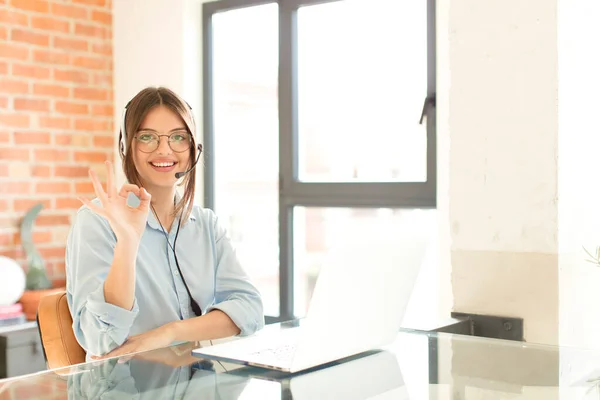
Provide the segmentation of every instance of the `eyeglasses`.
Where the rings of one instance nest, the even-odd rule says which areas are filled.
[[[138,143],[137,148],[144,153],[150,153],[154,151],[158,148],[160,142],[160,138],[164,136],[168,138],[168,144],[172,151],[177,152],[184,152],[190,149],[191,145],[191,139],[190,134],[186,131],[177,131],[167,135],[160,135],[154,132],[146,131],[140,131],[134,137]]]

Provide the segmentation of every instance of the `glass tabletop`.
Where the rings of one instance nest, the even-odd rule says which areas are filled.
[[[99,361],[0,381],[0,399],[185,399],[189,398],[216,399],[487,399],[600,399],[600,350],[561,347],[483,338],[461,335],[402,330],[393,343],[385,347],[295,374],[290,374],[241,365],[200,359],[190,352],[197,344],[187,343],[119,358]],[[265,330],[284,329],[297,326],[298,322],[269,325]]]

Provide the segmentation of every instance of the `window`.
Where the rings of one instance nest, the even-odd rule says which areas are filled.
[[[382,237],[398,227],[404,232],[430,225],[434,219],[436,188],[434,0],[423,2],[402,2],[395,0],[288,0],[270,1],[248,0],[222,0],[203,4],[205,195],[205,206],[214,209],[226,226],[244,266],[262,293],[269,322],[304,316],[318,271],[327,259],[328,250],[333,243],[350,243],[360,237],[361,224],[380,224]]]

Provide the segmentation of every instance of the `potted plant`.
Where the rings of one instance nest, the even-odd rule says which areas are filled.
[[[35,320],[40,299],[45,296],[51,294],[64,290],[64,288],[54,288],[47,275],[45,264],[43,259],[35,247],[32,234],[34,222],[43,207],[41,203],[28,210],[21,223],[21,241],[26,253],[27,263],[26,281],[25,290],[19,301],[22,305],[27,320]]]

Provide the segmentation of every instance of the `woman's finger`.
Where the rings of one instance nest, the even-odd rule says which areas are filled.
[[[107,205],[107,196],[96,174],[93,170],[90,170],[89,172],[96,196],[100,199],[101,203],[105,206]]]
[[[103,208],[98,206],[87,199],[82,197],[78,197],[76,198],[80,201],[94,212],[106,218],[105,211]]]
[[[119,196],[125,199],[127,199],[130,192],[134,194],[138,197],[140,197],[140,190],[138,186],[134,184],[124,184],[121,188],[119,192]]]
[[[107,170],[107,191],[109,198],[115,198],[116,196],[116,188],[114,184],[114,173],[113,169],[112,164],[110,161],[106,161],[105,163]]]
[[[146,188],[140,188],[140,194],[139,199],[140,197],[140,203],[138,207],[139,211],[140,210],[148,211],[149,209],[151,199],[151,195],[144,189]]]

